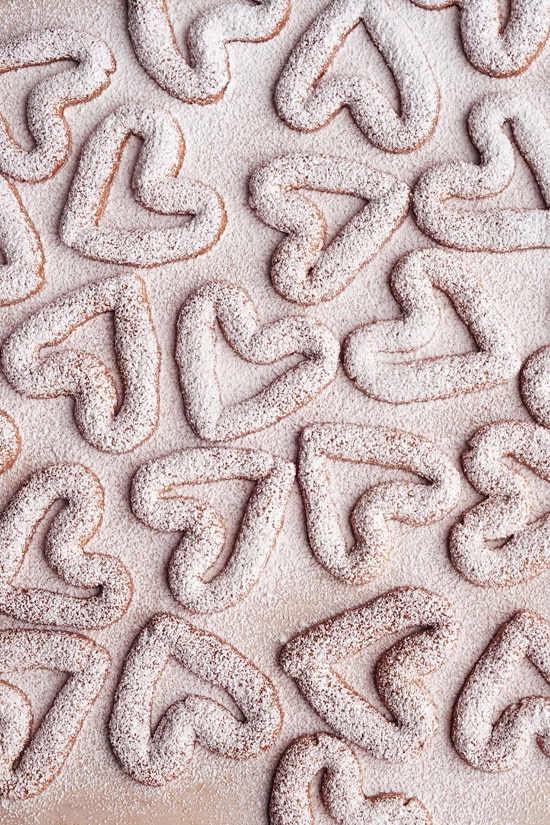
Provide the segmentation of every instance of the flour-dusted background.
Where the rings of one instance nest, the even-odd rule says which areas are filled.
[[[97,99],[66,110],[74,142],[67,164],[46,184],[16,185],[42,239],[46,258],[44,289],[29,300],[0,312],[3,338],[34,310],[77,286],[118,273],[119,267],[86,259],[61,244],[56,229],[81,148],[92,129],[120,104],[132,102],[167,107],[181,124],[187,147],[182,172],[216,188],[225,201],[229,224],[217,246],[198,259],[143,271],[162,352],[160,427],[153,437],[131,455],[103,455],[83,441],[73,422],[70,399],[34,400],[22,398],[0,379],[0,407],[14,417],[22,437],[22,453],[13,468],[0,479],[2,506],[32,472],[54,462],[79,461],[97,473],[107,492],[103,526],[89,549],[118,554],[133,574],[136,595],[126,617],[105,631],[88,634],[111,650],[114,665],[106,687],[92,711],[60,776],[36,799],[0,807],[1,825],[134,825],[214,825],[266,823],[271,776],[282,752],[296,735],[325,729],[276,662],[280,645],[299,629],[401,584],[422,585],[449,598],[463,621],[463,633],[452,661],[428,680],[439,709],[440,729],[424,755],[409,764],[394,766],[357,752],[363,766],[365,792],[398,791],[418,796],[432,813],[434,825],[542,825],[548,821],[549,762],[534,743],[521,767],[501,775],[486,775],[465,765],[452,748],[449,732],[451,708],[464,679],[499,624],[520,607],[530,607],[549,617],[548,573],[525,585],[496,591],[477,588],[460,578],[450,563],[446,544],[449,528],[464,509],[480,499],[464,480],[460,503],[452,514],[432,527],[391,526],[395,549],[380,579],[357,589],[337,583],[314,561],[308,548],[298,487],[294,488],[281,537],[258,584],[243,602],[219,614],[189,618],[235,645],[274,680],[286,715],[283,729],[272,750],[243,764],[216,757],[198,747],[181,778],[159,790],[140,786],[122,773],[110,751],[105,729],[122,659],[136,633],[154,612],[165,610],[189,617],[171,596],[166,583],[166,563],[179,536],[155,533],[138,523],[128,508],[131,475],[142,462],[199,443],[185,421],[173,355],[176,316],[191,290],[215,277],[245,286],[256,303],[263,323],[296,312],[325,321],[341,340],[358,324],[399,314],[388,287],[389,271],[401,254],[432,243],[420,233],[410,215],[379,255],[338,298],[324,305],[303,310],[284,301],[269,284],[269,259],[281,235],[257,220],[248,204],[247,179],[256,165],[286,151],[323,152],[358,159],[413,184],[421,171],[434,163],[452,159],[477,160],[466,131],[466,118],[473,102],[487,92],[513,90],[546,107],[550,67],[549,46],[522,76],[498,81],[476,72],[465,59],[457,33],[457,9],[428,12],[405,0],[390,0],[421,40],[441,88],[441,116],[432,139],[417,152],[396,157],[372,148],[344,110],[327,127],[308,135],[292,131],[275,115],[273,89],[291,48],[326,0],[294,0],[289,22],[278,37],[263,44],[230,44],[232,82],[222,100],[211,106],[189,106],[167,95],[147,76],[134,57],[125,27],[126,13],[124,0],[3,0],[0,27],[3,38],[34,29],[63,26],[81,28],[107,40],[118,62],[110,87]],[[335,382],[313,403],[269,430],[235,441],[235,446],[260,447],[295,460],[297,434],[306,423],[328,421],[392,425],[430,437],[458,463],[467,441],[480,425],[504,418],[528,419],[515,380],[497,389],[445,401],[396,407],[369,399],[356,390],[341,369]],[[523,357],[550,341],[548,251],[464,255],[514,329]],[[133,138],[127,147],[102,221],[119,226],[165,225],[174,219],[152,215],[134,203],[129,180],[140,142]],[[0,108],[17,140],[33,145],[25,127],[25,98],[35,82],[63,66],[24,69],[0,77]],[[396,101],[391,75],[361,26],[348,39],[328,72],[362,73],[374,79]],[[220,375],[225,401],[239,400],[265,384],[280,368],[246,364],[220,343]],[[365,487],[402,474],[365,466],[332,463],[332,481],[344,524],[356,499]],[[250,485],[236,481],[193,489],[219,508],[227,523],[229,541],[235,534]],[[466,351],[473,343],[448,301],[438,294],[443,318],[439,333],[421,355]],[[169,665],[158,688],[154,724],[170,702],[192,689],[225,699],[175,665]],[[76,331],[66,345],[91,348],[115,371],[110,319],[103,316]],[[8,678],[30,694],[38,721],[60,685],[59,676],[31,672]],[[64,589],[43,562],[39,547],[55,507],[35,535],[18,581]],[[515,179],[494,205],[542,206],[541,195],[519,156]],[[341,671],[379,707],[371,676],[373,663],[391,638],[341,666]],[[361,201],[341,196],[311,194],[326,214],[332,233],[360,207]],[[502,699],[502,707],[524,694],[550,691],[534,668],[524,664]],[[194,15],[220,0],[167,0],[179,40]],[[537,495],[537,516],[550,509],[550,487],[527,471]],[[315,800],[318,825],[329,822]],[[1,627],[18,623],[0,618]]]

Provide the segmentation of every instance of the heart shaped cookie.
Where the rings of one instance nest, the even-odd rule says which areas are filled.
[[[36,145],[31,151],[24,150],[12,137],[5,119],[0,114],[0,172],[23,182],[38,182],[53,176],[67,160],[71,142],[70,132],[64,116],[64,110],[71,105],[80,104],[99,95],[110,84],[110,75],[116,70],[114,56],[106,43],[83,32],[69,29],[55,29],[30,32],[0,45],[0,74],[25,67],[43,65],[65,60],[74,60],[79,65],[42,80],[29,94],[27,102],[27,125]]]
[[[427,745],[438,726],[436,707],[424,681],[424,677],[442,667],[450,656],[460,629],[450,604],[440,596],[420,588],[402,587],[383,594],[359,607],[348,610],[308,629],[293,638],[281,649],[280,662],[286,673],[294,679],[304,697],[324,721],[345,739],[360,746],[377,758],[395,762],[405,762],[417,756]],[[415,629],[381,656],[376,665],[376,685],[381,698],[393,717],[388,719],[344,681],[333,668],[335,664],[347,657],[355,655],[377,640],[389,634]]]
[[[178,319],[176,349],[176,355],[186,416],[193,431],[201,438],[216,441],[234,439],[270,426],[307,404],[333,381],[338,367],[339,344],[329,329],[321,323],[299,316],[290,316],[260,327],[255,307],[248,293],[239,286],[225,282],[211,282],[191,295],[183,305]],[[271,364],[291,355],[304,355],[304,360],[281,375],[254,396],[229,407],[223,407],[216,372],[216,345],[215,330],[216,320],[228,343],[240,357],[254,364]]]
[[[92,445],[105,452],[120,453],[131,451],[152,435],[158,424],[160,355],[144,283],[137,275],[122,275],[80,287],[33,314],[7,338],[1,349],[2,368],[9,383],[22,394],[35,398],[49,398],[67,395],[75,397],[74,414],[77,425],[84,438]],[[76,350],[56,352],[43,358],[39,357],[43,348],[60,344],[79,326],[106,312],[114,314],[115,351],[124,389],[123,399],[119,401],[114,381],[104,364],[93,354]]]
[[[404,311],[402,317],[394,320],[380,320],[360,327],[350,333],[344,346],[344,369],[357,388],[374,398],[396,404],[450,398],[460,394],[488,389],[503,383],[517,374],[521,361],[515,340],[507,324],[476,277],[456,254],[438,249],[424,249],[408,254],[397,263],[391,273],[391,290]],[[479,352],[427,358],[399,363],[381,360],[380,355],[414,352],[430,342],[439,325],[439,312],[434,293],[437,288],[450,298],[458,315],[467,327],[479,348]]]
[[[290,10],[290,0],[255,0],[253,5],[240,2],[223,4],[204,11],[195,18],[189,27],[186,39],[190,62],[185,60],[177,44],[171,20],[164,0],[128,0],[128,30],[137,58],[145,70],[166,92],[188,103],[211,104],[222,96],[230,80],[230,70],[227,44],[234,42],[259,42],[268,40],[277,35],[286,23]]]
[[[32,714],[30,702],[23,692],[5,681],[0,681],[0,725],[2,732],[2,747],[0,751],[0,799],[23,800],[44,790],[55,778],[64,766],[83,724],[103,686],[111,663],[109,652],[90,639],[73,633],[52,630],[2,629],[0,633],[0,673],[42,668],[69,673],[67,679],[32,737]]]
[[[235,604],[247,595],[260,576],[281,529],[296,470],[292,463],[264,451],[223,448],[199,448],[185,450],[150,462],[139,469],[132,480],[131,501],[132,509],[137,518],[154,529],[168,532],[181,531],[183,535],[169,562],[168,581],[173,595],[188,610],[199,614],[222,610]],[[192,484],[225,481],[233,479],[244,479],[257,482],[248,501],[231,554],[222,571],[213,577],[206,578],[207,573],[223,551],[225,539],[225,529],[221,517],[211,506],[196,499],[170,495],[171,488]]]
[[[44,279],[43,272],[44,256],[39,236],[16,190],[4,177],[0,175],[0,250],[6,260],[5,264],[0,265],[0,307],[23,301],[41,289]]]
[[[299,448],[298,479],[304,504],[309,542],[315,557],[326,570],[341,581],[356,585],[365,584],[378,576],[389,558],[391,550],[388,522],[395,520],[414,525],[430,524],[440,519],[455,506],[460,492],[460,477],[449,457],[430,441],[410,433],[390,428],[349,424],[322,424],[309,426],[302,431]],[[371,487],[356,502],[351,515],[351,523],[356,543],[348,550],[331,493],[328,460],[365,463],[412,472],[427,480],[429,485],[395,481]]]
[[[341,825],[431,825],[431,816],[419,800],[394,793],[382,793],[375,796],[366,797],[363,792],[361,766],[350,747],[335,737],[325,733],[319,733],[314,735],[302,736],[292,742],[281,757],[274,777],[270,800],[269,819],[270,825],[314,825],[314,816],[310,794],[316,776],[322,772],[321,793],[324,808],[333,820]]]
[[[278,734],[282,721],[282,715],[274,685],[254,665],[234,648],[210,632],[197,628],[181,618],[167,614],[154,615],[137,637],[125,660],[115,696],[109,724],[109,737],[115,755],[123,769],[135,780],[148,785],[161,786],[181,775],[192,756],[195,743],[218,755],[233,759],[248,759],[269,748]],[[190,694],[170,706],[152,733],[151,728],[151,709],[157,682],[170,657],[201,678],[227,691],[244,716],[244,721],[240,721],[221,704],[203,696]]]
[[[547,248],[550,243],[550,128],[543,113],[529,102],[524,95],[493,94],[483,98],[473,106],[468,119],[470,137],[480,156],[480,163],[452,162],[434,167],[421,174],[413,194],[413,203],[416,220],[422,231],[443,245],[465,250],[504,252],[522,249]],[[507,187],[514,175],[515,165],[513,144],[503,128],[506,123],[510,125],[515,143],[534,175],[546,208],[530,209],[505,208],[489,210],[468,209],[454,204],[451,199],[476,200],[497,195]]]
[[[406,152],[415,150],[429,138],[435,128],[439,111],[439,92],[431,67],[414,34],[385,0],[333,0],[313,21],[295,46],[282,72],[276,88],[275,101],[278,114],[291,128],[311,132],[326,125],[343,106],[347,106],[355,122],[368,139],[380,149],[392,152]],[[327,69],[348,35],[361,22],[392,73],[400,97],[400,114],[396,112],[380,88],[367,77],[357,76],[324,77]]]
[[[287,155],[273,160],[255,170],[250,180],[250,204],[263,222],[289,235],[278,246],[271,260],[271,279],[274,287],[286,299],[305,305],[313,305],[332,299],[350,284],[364,265],[372,260],[405,219],[408,209],[410,191],[407,185],[389,174],[380,172],[358,161],[324,155]],[[323,249],[327,231],[324,216],[313,202],[300,193],[300,189],[329,192],[356,196],[369,202],[339,232],[335,238]]]
[[[514,459],[544,479],[550,482],[550,431],[531,423],[516,421],[503,421],[482,428],[476,432],[462,458],[465,474],[473,487],[487,498],[466,512],[452,529],[449,541],[451,560],[459,572],[473,584],[489,587],[515,585],[535,577],[550,566],[550,512],[529,524],[534,502],[530,484],[521,474],[509,467],[509,459]],[[490,544],[495,541],[499,542],[497,549]]]
[[[225,228],[226,216],[222,200],[216,191],[198,181],[179,176],[186,148],[178,122],[168,111],[135,105],[121,107],[103,121],[90,136],[84,146],[61,219],[59,231],[63,242],[88,257],[109,262],[148,268],[201,255],[215,244]],[[131,183],[136,201],[149,210],[166,215],[192,216],[189,220],[171,228],[130,230],[102,227],[100,221],[126,142],[132,134],[144,139]]]
[[[452,732],[453,743],[459,755],[474,768],[489,772],[505,771],[515,767],[524,759],[534,738],[546,757],[550,757],[550,696],[529,696],[509,705],[494,723],[495,710],[501,693],[516,667],[525,659],[532,663],[550,684],[550,623],[540,616],[527,610],[521,610],[501,626],[467,678],[454,708]]]
[[[16,493],[0,515],[0,612],[22,621],[58,626],[68,626],[80,629],[102,628],[120,619],[128,609],[133,593],[132,580],[125,566],[115,557],[99,553],[85,552],[84,548],[97,533],[101,523],[104,507],[103,488],[94,473],[80,465],[63,464],[50,467],[35,473]],[[74,587],[99,588],[99,594],[85,597],[43,589],[20,588],[12,584],[21,567],[36,528],[56,501],[65,501],[65,506],[54,518],[49,527],[44,547],[44,555],[50,566],[64,582]]]

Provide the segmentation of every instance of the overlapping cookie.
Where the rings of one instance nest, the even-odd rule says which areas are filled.
[[[78,167],[73,179],[61,219],[59,231],[63,242],[88,257],[113,263],[150,267],[194,257],[204,253],[216,243],[225,228],[226,216],[222,199],[216,191],[202,183],[179,175],[186,149],[180,125],[167,110],[136,105],[121,106],[105,119],[89,137],[82,151]],[[122,229],[102,226],[100,222],[125,144],[132,134],[144,140],[132,177],[133,197],[145,208],[161,214],[192,217],[176,226],[160,229]]]
[[[147,624],[137,637],[125,660],[115,696],[109,724],[109,737],[115,756],[124,770],[135,780],[148,785],[161,786],[181,775],[193,754],[195,743],[218,755],[233,759],[247,759],[257,755],[271,746],[278,734],[282,723],[282,714],[276,691],[270,680],[251,662],[229,644],[208,631],[199,629],[181,618],[167,614],[156,614]],[[170,657],[174,658],[193,673],[228,692],[244,717],[240,722],[230,711],[214,700],[198,695],[190,694],[170,706],[155,729],[151,732],[151,709],[156,685]]]
[[[506,381],[518,373],[521,362],[515,339],[505,319],[493,304],[489,295],[461,258],[454,253],[439,249],[423,249],[410,253],[399,260],[391,274],[391,290],[404,311],[402,317],[392,320],[379,320],[358,328],[350,333],[344,346],[344,369],[357,388],[374,398],[396,404],[450,398],[465,393],[489,389]],[[439,289],[450,298],[459,316],[468,328],[478,347],[478,352],[442,356],[398,362],[384,360],[384,356],[417,351],[429,342],[437,330],[440,319],[434,289]]]
[[[294,465],[273,454],[258,450],[244,450],[225,448],[200,448],[184,450],[150,462],[139,469],[132,480],[131,503],[133,512],[144,523],[157,530],[184,532],[179,544],[173,553],[168,568],[168,581],[173,595],[186,609],[199,613],[223,610],[245,597],[258,580],[281,529],[295,473]],[[248,501],[231,554],[222,570],[213,577],[206,575],[224,549],[225,530],[222,518],[212,506],[195,498],[169,495],[172,489],[181,485],[229,480],[238,478],[257,482]]]
[[[207,440],[218,441],[233,439],[271,426],[312,400],[334,380],[338,365],[339,345],[331,331],[321,323],[299,316],[289,316],[260,327],[255,306],[247,292],[239,286],[226,282],[211,282],[192,294],[183,305],[178,318],[176,352],[180,383],[188,423],[197,435]],[[271,364],[295,354],[303,355],[304,360],[289,369],[252,397],[230,406],[223,406],[216,371],[216,321],[229,345],[245,360],[257,364]]]

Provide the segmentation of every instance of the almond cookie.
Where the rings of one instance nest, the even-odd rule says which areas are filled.
[[[280,661],[285,672],[294,679],[304,697],[324,721],[345,739],[360,746],[375,757],[393,762],[406,762],[417,756],[426,746],[438,727],[436,708],[430,693],[424,683],[424,677],[442,667],[449,657],[458,637],[460,628],[449,602],[435,594],[420,588],[402,587],[383,594],[359,607],[348,610],[308,629],[290,640],[281,650]],[[414,631],[388,649],[376,663],[376,685],[381,698],[393,717],[388,719],[343,680],[332,666],[347,657],[355,655],[380,638],[406,630]]]
[[[550,683],[550,623],[540,616],[527,610],[521,610],[501,626],[467,678],[454,708],[452,732],[453,743],[459,755],[474,768],[489,772],[501,772],[516,767],[526,756],[532,742],[536,742],[545,755],[550,757],[550,696],[534,696],[524,697],[510,705],[493,721],[498,700],[509,678],[520,663],[525,659],[535,666],[544,678]]]
[[[0,114],[0,172],[23,182],[38,182],[53,176],[66,161],[70,150],[71,140],[69,128],[63,113],[67,107],[85,102],[99,95],[110,83],[110,76],[115,70],[114,56],[106,43],[83,32],[65,29],[30,32],[0,45],[0,74],[25,67],[49,64],[65,60],[74,60],[78,65],[42,80],[29,94],[27,102],[27,125],[36,145],[31,151],[24,150],[11,136],[6,120]]]
[[[225,448],[198,448],[181,451],[150,462],[139,469],[132,480],[131,499],[132,510],[138,519],[154,529],[167,532],[180,531],[183,535],[168,564],[168,582],[173,595],[186,609],[198,614],[222,610],[235,604],[247,595],[260,576],[281,529],[295,474],[294,464],[268,452]],[[223,551],[225,540],[225,530],[222,518],[212,506],[197,499],[170,495],[172,488],[199,483],[226,481],[233,479],[244,479],[257,482],[248,501],[230,557],[222,570],[212,578],[207,573]]]
[[[459,572],[474,584],[487,587],[515,585],[535,577],[550,566],[550,513],[529,523],[534,503],[531,486],[524,476],[509,467],[511,457],[545,480],[550,482],[550,431],[532,423],[516,421],[502,421],[482,428],[476,432],[462,458],[465,473],[472,486],[487,498],[464,514],[451,531],[449,543],[452,562]],[[491,545],[498,540],[497,548]]]
[[[459,8],[460,32],[464,51],[470,63],[477,69],[487,75],[500,78],[514,76],[526,70],[544,47],[550,31],[550,3],[546,0],[514,0],[510,5],[508,15],[498,0],[413,0],[415,5],[428,9],[443,9],[455,4]]]
[[[43,281],[44,254],[39,236],[14,186],[9,183],[7,179],[0,175],[0,252],[7,262],[0,265],[0,306],[10,305],[26,299],[41,289]]]
[[[194,257],[204,253],[216,243],[225,228],[226,215],[222,199],[215,190],[198,181],[182,177],[180,173],[185,151],[183,134],[175,118],[166,110],[135,105],[121,107],[103,121],[89,137],[83,149],[61,219],[59,231],[63,242],[87,257],[108,262],[147,268]],[[100,227],[100,221],[126,143],[132,134],[144,141],[133,173],[132,186],[135,200],[148,210],[167,215],[191,215],[190,220],[170,228],[126,230]]]
[[[299,449],[298,478],[304,504],[309,542],[316,559],[330,573],[341,581],[356,585],[368,583],[378,576],[389,558],[391,550],[389,522],[394,520],[413,525],[430,524],[442,518],[456,505],[460,491],[460,477],[449,457],[430,441],[414,434],[390,428],[352,424],[322,424],[308,426],[302,431]],[[351,516],[351,525],[357,543],[348,549],[331,493],[328,460],[365,463],[412,472],[429,482],[427,486],[423,484],[393,481],[368,488],[355,504]]]
[[[241,2],[224,4],[204,11],[194,19],[188,30],[186,40],[189,57],[189,63],[183,56],[178,46],[165,0],[128,0],[128,30],[136,56],[144,69],[165,91],[187,103],[211,104],[223,95],[230,80],[230,68],[227,44],[234,42],[259,42],[266,41],[277,35],[286,23],[290,10],[290,0],[255,0],[253,5]]]
[[[292,128],[303,131],[313,131],[326,125],[343,106],[347,106],[358,127],[371,142],[380,149],[391,152],[408,152],[419,148],[433,133],[439,113],[439,92],[431,67],[414,34],[385,0],[333,0],[314,20],[295,46],[283,70],[275,92],[276,108],[281,118]],[[400,114],[396,112],[380,88],[367,77],[324,76],[333,59],[348,35],[359,23],[363,24],[370,38],[387,64],[393,76],[400,97]]]
[[[273,782],[270,800],[269,819],[270,825],[314,825],[314,816],[310,797],[311,789],[317,775],[322,772],[320,792],[324,807],[332,820],[342,825],[431,825],[431,816],[419,800],[395,793],[381,793],[375,796],[366,797],[363,792],[361,767],[351,748],[335,737],[325,733],[319,733],[314,735],[302,736],[292,742],[279,761]]]
[[[396,404],[450,398],[460,394],[489,389],[505,382],[517,374],[521,361],[516,342],[503,316],[499,313],[482,285],[456,254],[440,249],[424,249],[410,253],[399,260],[391,274],[391,289],[404,314],[395,320],[381,320],[359,327],[350,333],[344,346],[344,370],[357,388],[376,399]],[[476,352],[427,358],[399,363],[381,360],[380,356],[414,352],[430,342],[440,324],[439,311],[434,292],[438,288],[450,298],[458,315],[468,328],[478,347]]]
[[[120,619],[128,609],[133,593],[132,581],[127,569],[118,558],[102,553],[91,553],[83,550],[99,531],[104,509],[104,491],[96,475],[81,465],[64,464],[49,467],[34,474],[13,497],[0,515],[0,612],[22,621],[83,629],[102,628]],[[50,524],[44,544],[44,555],[49,565],[64,582],[74,587],[99,589],[99,594],[85,597],[43,589],[17,587],[12,584],[22,565],[36,528],[54,504],[61,500],[66,504]]]
[[[37,729],[31,737],[33,719],[30,701],[22,691],[4,680],[0,681],[0,717],[2,736],[2,747],[0,751],[0,799],[23,800],[44,790],[62,770],[85,720],[103,687],[111,663],[109,652],[87,637],[62,631],[17,629],[13,630],[1,629],[0,634],[0,672],[21,670],[48,669],[70,674]]]
[[[334,380],[338,368],[339,344],[330,330],[321,323],[299,316],[289,316],[260,327],[255,306],[247,292],[239,286],[226,282],[211,282],[192,294],[183,305],[178,319],[176,349],[176,356],[186,416],[190,426],[200,438],[215,441],[234,439],[270,426],[307,404]],[[252,397],[228,407],[223,406],[216,371],[216,321],[228,344],[245,360],[257,364],[271,364],[291,355],[301,354],[305,359],[289,369]]]
[[[156,614],[137,637],[125,660],[115,696],[109,724],[109,737],[115,755],[124,771],[137,781],[147,785],[161,786],[181,775],[193,754],[195,742],[217,755],[232,759],[248,759],[269,748],[277,737],[282,723],[282,714],[275,689],[270,680],[251,662],[230,645],[208,631],[197,628],[183,619],[169,614]],[[240,721],[226,708],[214,700],[192,693],[170,706],[155,729],[151,731],[151,711],[156,685],[170,657],[201,678],[227,691],[243,715],[245,721]]]
[[[474,104],[468,119],[470,137],[480,156],[480,163],[451,162],[433,167],[421,175],[413,192],[413,205],[417,222],[422,231],[443,245],[465,250],[504,252],[522,249],[546,248],[550,246],[550,130],[545,116],[522,95],[493,94],[485,97]],[[515,143],[537,182],[546,208],[524,209],[507,208],[482,210],[474,210],[455,205],[454,199],[477,200],[497,195],[509,185],[515,170],[514,147],[503,126],[510,125]]]
[[[160,355],[144,283],[138,276],[129,274],[110,278],[78,288],[43,308],[22,323],[4,342],[1,352],[1,364],[7,380],[21,394],[34,398],[52,398],[65,395],[74,396],[74,417],[82,436],[95,447],[106,452],[121,453],[133,450],[153,434],[158,425]],[[77,350],[67,350],[40,357],[43,348],[60,344],[80,325],[105,312],[114,314],[115,350],[118,366],[124,387],[123,399],[118,399],[114,381],[104,364],[93,354]]]
[[[296,154],[276,158],[255,170],[250,180],[250,204],[262,221],[289,236],[278,245],[271,262],[271,280],[277,292],[287,299],[303,305],[313,305],[330,300],[343,291],[353,280],[365,264],[371,261],[404,220],[408,211],[410,191],[407,185],[391,175],[377,171],[360,162],[326,155],[302,155]],[[323,250],[327,229],[324,216],[314,203],[298,192],[303,189],[353,195],[368,201],[367,205],[347,223]]]

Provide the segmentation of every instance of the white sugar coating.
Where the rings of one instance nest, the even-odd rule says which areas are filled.
[[[439,90],[429,62],[412,32],[385,0],[333,0],[316,18],[300,38],[286,63],[276,88],[275,101],[279,116],[292,128],[307,131],[320,129],[344,106],[348,106],[351,114],[360,129],[375,146],[390,152],[408,152],[416,149],[429,139],[436,125],[439,109]],[[324,74],[348,35],[361,22],[393,75],[399,93],[400,111],[398,115],[380,88],[366,76],[336,76],[324,79]]]
[[[404,312],[399,319],[372,322],[351,332],[344,347],[344,369],[358,388],[372,397],[392,403],[405,403],[450,398],[462,393],[489,389],[513,377],[518,373],[521,363],[516,341],[508,325],[475,275],[458,255],[438,248],[414,251],[398,261],[391,273],[391,290]],[[468,328],[478,348],[478,352],[429,358],[397,363],[379,360],[380,355],[415,352],[432,339],[441,320],[434,292],[438,288],[451,299],[458,315]]]
[[[278,34],[286,22],[290,11],[290,0],[254,0],[253,6],[242,2],[224,3],[207,10],[195,18],[189,27],[186,38],[189,55],[189,62],[184,58],[177,44],[173,26],[164,0],[128,0],[128,30],[137,58],[147,73],[168,93],[188,103],[210,104],[219,99],[225,91],[230,80],[230,68],[227,42],[258,42],[268,40]]]
[[[108,85],[116,64],[108,44],[83,32],[67,29],[34,31],[0,44],[0,75],[24,67],[42,65],[69,59],[77,62],[78,66],[63,70],[39,83],[29,95],[27,103],[27,124],[36,145],[32,151],[24,150],[11,136],[7,119],[0,114],[0,172],[21,181],[39,182],[55,174],[66,161],[71,145],[70,131],[64,116],[64,108],[96,98]]]
[[[406,184],[387,174],[378,172],[362,163],[344,158],[320,155],[289,155],[277,158],[255,170],[250,179],[250,204],[260,219],[265,223],[289,235],[278,245],[272,258],[270,274],[273,285],[282,296],[299,304],[312,305],[335,298],[356,277],[363,266],[372,260],[402,223],[408,211],[410,190]],[[346,224],[326,247],[327,226],[323,215],[313,202],[297,191],[305,189],[352,195],[368,201],[365,207]]]
[[[510,770],[526,757],[528,751],[536,743],[546,756],[550,758],[550,696],[524,696],[517,702],[508,706],[495,720],[495,705],[507,681],[523,659],[528,659],[540,672],[546,681],[550,681],[550,622],[535,613],[523,609],[500,627],[469,675],[455,705],[453,720],[453,742],[458,754],[474,768],[490,772]]]
[[[321,793],[324,806],[333,820],[344,825],[431,825],[431,817],[419,800],[394,793],[366,797],[363,792],[361,766],[350,747],[335,737],[325,733],[321,733],[311,736],[302,736],[291,743],[281,757],[274,778],[270,800],[269,825],[312,825],[315,821],[310,795],[310,787],[318,774],[322,772]]]
[[[475,434],[463,456],[464,471],[473,487],[487,498],[465,513],[452,529],[449,541],[451,559],[458,571],[474,584],[488,587],[516,585],[540,574],[550,566],[550,513],[534,520],[532,514],[534,502],[532,486],[521,473],[511,469],[506,460],[512,458],[544,479],[550,482],[550,431],[535,424],[517,421],[504,421],[484,427]],[[489,542],[502,539],[506,542],[496,549]]]
[[[424,681],[425,677],[447,664],[459,634],[460,626],[448,600],[420,588],[403,587],[382,594],[361,606],[337,615],[304,631],[285,644],[280,655],[280,662],[286,673],[294,679],[303,695],[323,720],[345,739],[360,746],[374,757],[394,762],[405,762],[418,756],[428,745],[438,726],[436,706]],[[340,660],[357,653],[381,637],[404,630],[414,631],[388,649],[376,663],[376,683],[381,700],[394,717],[391,721],[345,682],[333,667]]]
[[[135,105],[120,107],[102,122],[90,136],[82,152],[77,170],[72,182],[60,223],[60,237],[67,244],[86,256],[109,262],[144,267],[158,266],[173,261],[179,261],[202,254],[217,242],[225,227],[226,215],[222,200],[217,192],[200,182],[179,176],[185,150],[183,134],[176,119],[166,110]],[[133,174],[132,183],[135,199],[149,210],[168,215],[192,215],[191,220],[178,226],[164,229],[106,229],[99,225],[113,179],[116,173],[124,147],[131,134],[143,138],[143,145]]]
[[[0,633],[0,716],[2,723],[2,752],[0,762],[0,795],[3,799],[22,800],[41,792],[55,777],[63,767],[86,718],[104,684],[111,662],[108,651],[85,637],[72,633],[51,630],[3,629]],[[33,670],[37,668],[47,668],[66,672],[70,675],[37,729],[31,736],[32,716],[31,708],[26,695],[9,683],[9,673],[18,670]]]
[[[269,427],[311,401],[334,380],[338,364],[339,344],[329,329],[318,322],[299,316],[289,316],[260,327],[256,309],[250,295],[239,286],[225,282],[211,282],[187,299],[178,317],[176,351],[180,382],[187,419],[194,432],[202,438],[215,441],[232,439]],[[254,396],[228,407],[223,405],[216,370],[217,361],[215,327],[217,321],[226,341],[241,358],[256,364],[271,364],[291,355],[301,354],[305,359],[278,377]]]
[[[66,394],[74,397],[74,417],[83,437],[100,450],[117,453],[132,450],[152,435],[157,426],[159,411],[158,377],[160,366],[160,355],[144,283],[137,275],[121,275],[90,284],[64,296],[31,316],[4,342],[1,352],[1,363],[6,378],[20,393],[37,398],[51,398]],[[92,353],[68,349],[40,359],[41,349],[61,343],[80,325],[105,312],[114,312],[115,355],[124,386],[123,398],[119,402],[115,384],[105,365]]]
[[[468,129],[472,143],[479,152],[480,164],[454,161],[430,168],[421,175],[413,194],[414,213],[419,227],[432,238],[442,244],[464,250],[505,252],[519,249],[548,248],[550,243],[550,128],[546,115],[523,95],[493,94],[482,98],[473,105],[468,118]],[[514,145],[503,128],[506,123],[510,125],[514,142],[536,179],[545,207],[536,209],[496,208],[476,212],[450,202],[453,198],[466,200],[483,199],[498,195],[509,185],[515,170]]]
[[[44,254],[38,234],[14,186],[9,183],[7,179],[0,175],[0,251],[7,261],[0,266],[0,307],[24,300],[41,289],[43,282]]]
[[[282,722],[282,713],[274,686],[251,662],[228,643],[176,616],[165,614],[156,614],[138,636],[126,658],[118,685],[109,722],[109,737],[115,754],[122,766],[136,781],[152,785],[163,785],[179,776],[192,756],[195,743],[221,756],[231,759],[250,759],[272,745],[280,730]],[[182,665],[211,683],[218,685],[229,693],[246,718],[242,723],[223,706],[202,696],[190,695],[170,706],[153,732],[151,728],[151,710],[156,683],[171,656],[175,657]]]
[[[104,509],[103,488],[94,473],[80,465],[56,465],[36,473],[13,497],[0,515],[0,612],[25,622],[84,629],[105,627],[121,618],[127,610],[133,594],[132,580],[125,566],[114,556],[84,549],[99,532]],[[99,594],[83,598],[36,588],[21,588],[12,584],[22,565],[29,544],[38,524],[59,499],[66,504],[50,524],[44,548],[44,555],[52,569],[65,583],[82,588],[99,588]]]
[[[505,15],[498,0],[412,0],[417,5],[426,9],[444,9],[455,4],[460,10],[460,31],[463,47],[467,58],[476,69],[493,77],[504,78],[524,72],[536,58],[547,41],[550,30],[550,3],[546,0],[516,0],[510,7],[509,15]]]
[[[18,429],[12,418],[6,413],[0,410],[0,473],[4,473],[12,467],[16,460],[19,454],[21,446],[20,438]]]
[[[520,378],[522,399],[524,404],[534,418],[545,427],[550,427],[550,347],[543,347],[528,358],[523,365]]]
[[[222,610],[234,605],[248,594],[259,578],[275,545],[282,526],[295,475],[295,465],[274,455],[260,451],[225,448],[197,448],[175,453],[150,462],[139,468],[132,481],[131,504],[135,516],[153,529],[183,534],[168,563],[168,581],[174,597],[192,613],[206,613]],[[229,480],[238,478],[257,482],[248,501],[231,554],[223,568],[216,576],[206,578],[208,572],[224,550],[225,532],[223,521],[215,509],[200,499],[170,495],[171,489],[184,485]]]
[[[341,581],[356,585],[364,584],[378,577],[389,558],[392,546],[388,521],[398,521],[417,526],[432,523],[444,517],[457,503],[460,493],[461,479],[450,458],[432,442],[413,434],[390,428],[343,424],[323,424],[306,427],[301,433],[299,447],[298,479],[303,500],[309,541],[314,555],[322,566]],[[362,462],[412,472],[428,481],[428,485],[401,481],[387,482],[366,490],[355,503],[351,515],[351,522],[355,543],[348,549],[331,492],[328,459],[349,462]]]

